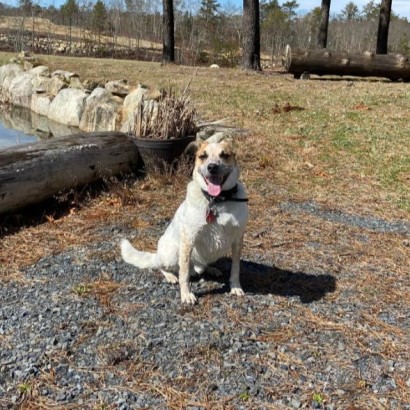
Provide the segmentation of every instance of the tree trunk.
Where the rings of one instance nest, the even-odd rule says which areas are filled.
[[[319,47],[324,49],[327,47],[328,25],[329,21],[330,9],[331,0],[322,0],[321,7],[321,14],[319,26],[318,41],[318,45]]]
[[[128,135],[117,132],[78,134],[46,140],[0,150],[0,214],[11,212],[28,205],[40,202],[64,190],[94,182],[102,178],[129,172],[141,163],[136,145]]]
[[[380,11],[379,20],[377,39],[376,54],[387,54],[388,46],[388,36],[390,20],[391,10],[392,4],[392,0],[382,0]]]
[[[290,73],[294,74],[294,78],[300,78],[301,75],[306,72],[310,74],[369,77],[381,77],[388,78],[394,81],[401,80],[406,81],[410,81],[410,65],[408,57],[398,54],[394,54],[380,55],[368,52],[351,54],[344,52],[333,52],[321,50],[315,50],[295,49],[291,50],[290,46],[287,46],[283,63],[286,70]]]
[[[163,0],[163,46],[162,59],[163,63],[175,62],[175,55],[174,30],[174,19],[173,4],[173,0]]]
[[[260,57],[260,33],[259,10],[259,0],[243,0],[243,16],[242,31],[243,41],[242,68],[252,70],[261,70]]]

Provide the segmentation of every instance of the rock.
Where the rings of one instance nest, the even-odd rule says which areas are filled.
[[[24,70],[21,65],[17,64],[6,64],[8,65],[0,66],[0,87],[1,97],[4,101],[3,97],[8,97],[8,91],[12,80],[18,75],[24,71]]]
[[[87,79],[82,82],[83,89],[84,88],[86,90],[92,91],[100,85],[97,82]]]
[[[53,77],[57,77],[64,81],[69,82],[71,77],[79,77],[78,74],[74,73],[75,72],[70,72],[62,70],[57,70],[53,72],[51,76]]]
[[[31,56],[30,52],[26,51],[22,50],[24,51],[22,51],[18,54],[18,58],[21,59],[30,58]]]
[[[33,93],[31,101],[31,110],[35,113],[40,114],[38,115],[48,116],[50,105],[54,97],[48,94],[44,93]]]
[[[120,126],[119,121],[120,123],[122,104],[122,99],[116,96],[114,96],[107,90],[103,88],[96,88],[91,95],[87,97],[83,114],[79,125],[81,130],[90,132],[97,131],[116,131]]]
[[[9,92],[10,103],[14,105],[27,108],[31,108],[31,101],[33,90],[32,82],[33,77],[30,73],[24,72],[14,77],[10,84],[8,92]]]
[[[223,140],[231,138],[232,137],[228,134],[223,132],[219,132],[215,133],[206,139],[207,142],[211,143],[215,143],[223,141]]]
[[[149,89],[145,87],[140,84],[135,90],[130,93],[125,97],[123,106],[122,115],[123,120],[121,128],[121,132],[125,132],[125,133],[133,131],[135,127],[135,112],[140,103],[149,95]]]
[[[87,96],[85,92],[81,90],[71,88],[61,89],[50,105],[48,117],[53,120],[70,126],[74,126],[78,127],[80,122],[81,117],[84,110],[85,102]]]
[[[122,79],[124,80],[119,80],[111,81],[106,83],[105,88],[109,91],[114,95],[116,95],[120,97],[124,97],[128,95],[130,93],[131,89],[126,80]]]
[[[28,61],[24,61],[23,63],[23,67],[25,71],[31,71],[33,69],[34,65],[32,62]]]
[[[35,76],[32,80],[33,92],[36,93],[40,93],[49,92],[51,88],[52,79],[47,77],[41,76]]]
[[[297,399],[292,399],[290,403],[291,407],[297,409],[299,409],[301,407],[302,403]]]
[[[82,83],[81,82],[79,77],[74,76],[69,78],[69,87],[72,88],[79,89],[83,90],[84,88]]]
[[[212,64],[211,66],[210,64],[210,68],[215,69],[219,69],[220,67],[220,66],[216,64]]]
[[[59,76],[53,76],[50,83],[48,92],[53,95],[56,96],[61,90],[66,88],[68,87],[68,83],[67,82],[62,80]]]
[[[36,67],[31,69],[30,72],[33,76],[36,76],[49,77],[50,73],[48,66],[40,65]]]

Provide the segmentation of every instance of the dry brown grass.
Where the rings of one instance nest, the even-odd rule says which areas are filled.
[[[287,201],[315,201],[323,206],[365,216],[376,216],[389,220],[409,218],[408,170],[410,85],[371,80],[315,79],[308,81],[296,81],[286,75],[275,73],[252,74],[233,69],[214,71],[199,67],[191,86],[193,98],[203,119],[229,118],[230,124],[251,130],[249,135],[238,140],[237,145],[243,178],[249,191],[251,217],[245,240],[244,259],[251,260],[258,254],[273,260],[279,270],[297,272],[331,272],[338,280],[336,290],[323,298],[329,305],[341,303],[341,294],[350,295],[346,303],[363,304],[367,311],[358,318],[347,319],[341,314],[315,312],[303,304],[295,304],[287,298],[274,297],[275,310],[285,315],[291,305],[298,313],[289,319],[288,327],[274,328],[257,336],[258,340],[290,347],[286,353],[275,349],[276,360],[288,365],[297,362],[297,336],[329,332],[340,334],[346,344],[346,351],[340,356],[333,348],[312,347],[313,353],[341,368],[346,367],[353,346],[365,354],[371,352],[374,342],[379,346],[378,354],[391,360],[409,358],[408,337],[400,326],[381,321],[378,313],[393,306],[405,313],[409,311],[409,249],[403,235],[376,232],[325,221],[312,215],[286,213],[280,209],[280,204]],[[35,223],[25,220],[26,226],[3,229],[0,246],[0,275],[2,279],[25,280],[18,270],[44,257],[81,244],[106,240],[98,228],[108,225],[132,227],[140,232],[134,243],[139,249],[154,250],[158,239],[145,231],[171,217],[186,193],[187,171],[179,174],[150,175],[145,178],[114,183],[107,191],[72,204],[57,216],[51,210]],[[166,86],[170,82],[180,89],[192,75],[193,68],[126,61],[41,57],[51,68],[77,71],[83,77],[101,81],[127,77],[132,84],[141,82],[154,87]],[[129,381],[128,387],[137,391],[151,391],[166,398],[169,408],[180,408],[188,403],[195,403],[209,409],[232,408],[228,398],[225,403],[217,402],[205,392],[196,397],[187,392],[188,380],[170,380],[147,365],[138,374],[142,376]],[[385,408],[358,373],[352,385],[346,387],[352,409],[380,409]],[[278,319],[268,310],[261,309],[244,317],[239,310],[225,306],[228,319],[240,328],[255,330],[255,323],[276,323]],[[110,309],[116,309],[113,296],[122,290],[108,278],[100,278],[87,291]],[[202,299],[204,309],[181,308],[178,314],[200,319],[209,318],[215,295],[205,295]],[[299,369],[281,384],[271,388],[272,398],[292,387],[293,381],[309,371],[300,363]],[[410,402],[406,380],[396,379],[397,390],[391,394],[405,402]],[[204,347],[192,354],[218,361],[218,353]],[[142,307],[131,306],[117,314],[126,316]],[[114,252],[99,255],[109,261],[118,257]],[[303,400],[310,401],[314,391],[303,391]],[[290,105],[304,110],[286,110]],[[52,403],[40,402],[44,409]],[[107,361],[114,360],[101,352]],[[252,399],[246,404],[252,408]]]
[[[135,112],[135,123],[134,134],[138,137],[149,139],[176,139],[195,135],[198,129],[196,124],[197,112],[194,104],[188,92],[189,82],[183,91],[179,93],[171,87],[166,90],[162,90],[159,97],[154,101],[141,101]]]

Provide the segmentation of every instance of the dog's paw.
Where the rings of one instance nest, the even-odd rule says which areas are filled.
[[[191,292],[187,292],[185,293],[181,293],[181,302],[184,303],[194,305],[196,302],[197,304],[197,299],[195,295]]]
[[[230,294],[233,295],[240,296],[244,296],[245,294],[245,293],[241,287],[232,287],[231,290]]]
[[[172,273],[162,270],[161,271],[165,278],[165,280],[169,283],[174,284],[178,283],[178,277]]]

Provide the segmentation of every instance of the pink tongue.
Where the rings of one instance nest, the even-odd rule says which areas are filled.
[[[221,193],[221,187],[220,185],[216,185],[211,183],[208,183],[207,190],[208,188],[208,193],[212,196],[216,197],[217,196]]]

